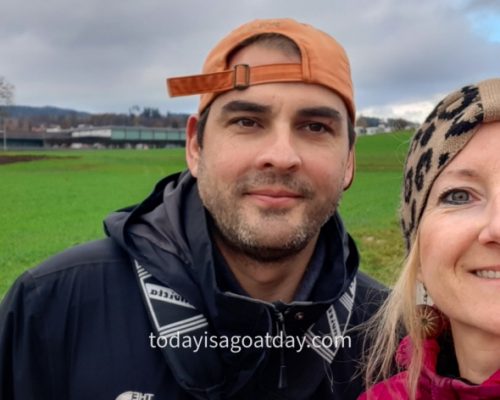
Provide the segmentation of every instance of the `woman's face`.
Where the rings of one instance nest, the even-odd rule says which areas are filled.
[[[422,280],[437,307],[449,317],[455,335],[455,330],[483,332],[495,336],[500,336],[500,121],[482,125],[462,151],[449,163],[438,177],[432,187],[420,227],[420,264],[419,279]]]

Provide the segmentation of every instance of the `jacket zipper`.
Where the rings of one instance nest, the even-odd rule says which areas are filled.
[[[285,360],[285,350],[283,344],[280,348],[280,361],[279,372],[278,389],[283,389],[287,388],[287,366]],[[282,333],[285,341],[287,336],[285,328],[284,317],[282,312],[276,309],[275,311],[277,318],[276,324],[277,328],[277,334],[279,337]]]

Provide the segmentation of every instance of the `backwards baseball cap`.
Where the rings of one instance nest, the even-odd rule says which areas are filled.
[[[355,122],[355,107],[349,61],[345,51],[337,41],[327,34],[309,25],[301,23],[291,19],[263,19],[250,22],[241,26],[222,39],[209,54],[203,67],[202,74],[189,76],[177,77],[167,79],[167,87],[171,97],[201,94],[198,112],[202,113],[218,95],[231,90],[243,90],[249,86],[267,83],[290,82],[299,82],[322,85],[334,91],[343,99],[352,122]],[[281,34],[294,42],[300,50],[301,62],[297,64],[272,64],[252,66],[241,64],[229,68],[229,57],[244,41],[255,36],[268,33]]]
[[[500,121],[500,78],[482,81],[473,85],[468,85],[450,94],[440,101],[412,138],[404,170],[404,180],[401,209],[401,223],[407,250],[413,245],[418,227],[427,204],[427,200],[432,186],[436,179],[444,169],[466,145],[483,123]]]

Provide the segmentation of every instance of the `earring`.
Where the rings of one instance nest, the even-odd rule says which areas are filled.
[[[430,299],[425,287],[420,281],[417,287],[417,308],[416,312],[423,338],[435,338],[441,335],[447,327],[447,320],[444,314],[435,307]]]

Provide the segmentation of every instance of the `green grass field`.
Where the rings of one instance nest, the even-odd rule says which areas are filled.
[[[351,187],[345,194],[342,201],[340,210],[347,228],[356,241],[361,253],[361,269],[389,285],[393,283],[404,259],[404,246],[399,224],[399,218],[398,214],[404,161],[408,147],[410,136],[409,132],[385,134],[358,138],[357,146],[357,170],[355,180]]]
[[[35,152],[57,158],[44,160],[0,165],[0,299],[12,283],[23,271],[36,265],[47,257],[68,247],[90,240],[103,237],[102,220],[109,212],[138,202],[151,191],[156,181],[162,177],[185,167],[184,149],[144,150],[104,150]],[[355,182],[345,195],[340,208],[347,227],[358,243],[362,254],[362,269],[390,285],[402,259],[403,251],[397,218],[397,211],[403,162],[409,136],[406,132],[359,138],[357,146],[357,170]],[[8,152],[0,155],[29,154]]]

